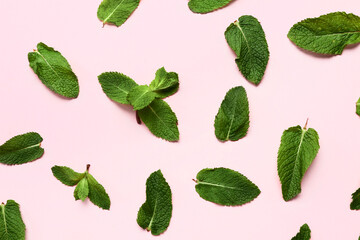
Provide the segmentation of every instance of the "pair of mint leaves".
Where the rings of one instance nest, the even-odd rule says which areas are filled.
[[[179,131],[177,125],[177,117],[170,107],[163,99],[176,93],[179,87],[179,82],[177,73],[173,72],[167,72],[164,67],[157,70],[155,78],[149,85],[139,85],[131,78],[121,73],[115,72],[105,72],[98,76],[99,81],[104,92],[111,100],[119,103],[132,105],[138,117],[148,128],[154,135],[168,141],[179,141]]]
[[[97,17],[102,21],[104,25],[107,24],[113,24],[118,27],[125,23],[125,22],[137,8],[139,6],[140,0],[103,0],[99,6],[97,12]],[[188,3],[190,10],[196,13],[208,13],[226,6],[233,0],[190,0]]]

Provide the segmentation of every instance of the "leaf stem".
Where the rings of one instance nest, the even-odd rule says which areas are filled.
[[[306,131],[308,123],[309,119],[308,117],[305,124],[305,125],[303,129],[305,129]]]
[[[136,120],[139,125],[141,125],[142,122],[141,121],[140,117],[138,113],[138,111],[136,111]]]
[[[198,180],[192,179],[195,183],[198,183]]]
[[[87,172],[89,172],[89,169],[91,165],[89,164],[87,164],[86,169]]]

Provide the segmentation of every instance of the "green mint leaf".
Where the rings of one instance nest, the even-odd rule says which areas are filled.
[[[74,191],[74,197],[76,201],[80,199],[84,201],[88,197],[92,203],[101,208],[106,210],[110,210],[110,199],[103,186],[96,181],[96,180],[89,172],[90,165],[87,165],[87,170],[83,173],[78,173],[70,168],[63,166],[56,166],[52,167],[52,171],[55,177],[64,184],[70,186],[77,185]]]
[[[33,132],[30,132],[25,134],[15,136],[2,145],[0,147],[0,163],[11,165],[15,165],[27,163],[35,160],[41,157],[44,153],[44,149],[40,145],[43,140],[41,136],[37,133]]]
[[[21,213],[19,208],[19,204],[17,203],[13,200],[8,200],[6,204],[6,206],[3,202],[0,206],[0,240],[25,240],[25,230],[26,228],[21,216]]]
[[[77,185],[74,191],[74,196],[76,200],[82,199],[80,200],[84,201],[88,196],[89,192],[89,188],[87,178],[84,178],[80,180],[80,181]]]
[[[228,27],[225,32],[225,38],[232,50],[236,53],[237,57],[235,61],[239,69],[245,78],[256,85],[258,85],[261,81],[265,72],[269,58],[269,54],[268,45],[265,36],[265,34],[259,21],[253,16],[246,15],[242,16]]]
[[[87,174],[86,177],[88,182],[89,192],[88,196],[91,202],[97,206],[103,209],[108,210],[110,209],[110,205],[111,205],[110,199],[103,186],[97,182],[95,178],[90,174]]]
[[[37,50],[33,52],[28,53],[28,58],[30,66],[39,78],[49,89],[58,94],[67,98],[77,98],[79,94],[79,86],[77,76],[73,72],[68,62],[61,54],[61,53],[46,45],[40,42],[37,46]]]
[[[320,147],[319,144],[319,137],[317,132],[313,128],[306,129],[307,123],[303,129],[299,126],[291,127],[283,132],[281,139],[281,143],[278,152],[277,165],[278,173],[282,186],[283,199],[287,202],[297,196],[301,191],[301,182],[305,173],[315,158]]]
[[[156,93],[156,94],[158,98],[165,98],[176,93],[179,87],[179,83],[178,74],[174,72],[167,72],[163,66],[162,68],[158,69],[156,73],[155,79],[151,82],[149,86],[152,92]]]
[[[197,13],[208,13],[213,11],[224,7],[229,4],[232,0],[190,0],[188,3],[188,5],[191,11]]]
[[[235,87],[229,90],[226,95],[220,106],[218,113],[215,118],[215,125],[214,123],[216,137],[221,141],[225,141],[229,140],[236,141],[245,136],[247,133],[249,126],[249,105],[247,95],[245,89],[240,86],[239,87]]]
[[[102,21],[103,21],[104,26],[106,23],[110,23],[115,25],[118,27],[122,25],[130,16],[136,9],[138,7],[140,0],[103,0],[99,6],[97,13],[98,18]]]
[[[344,12],[334,12],[315,18],[308,18],[293,25],[288,34],[288,38],[297,46],[306,50],[322,54],[327,54],[338,55],[342,53],[344,48],[348,45],[358,43],[360,42],[360,18],[352,13],[348,14]]]
[[[356,114],[360,116],[360,98],[359,98],[356,104]]]
[[[98,79],[100,83],[104,93],[112,100],[123,104],[129,104],[127,97],[128,93],[135,87],[138,86],[135,82],[134,80],[123,74],[116,72],[105,72],[98,76]]]
[[[177,125],[177,118],[175,114],[171,109],[169,105],[164,101],[160,99],[155,99],[150,105],[143,109],[138,111],[138,114],[140,118],[154,135],[168,141],[179,141],[179,133]]]
[[[217,168],[211,169],[207,168],[200,171],[197,175],[197,180],[195,180],[196,184],[195,188],[200,197],[208,201],[222,205],[229,206],[235,206],[242,205],[246,203],[250,202],[257,197],[260,193],[259,188],[247,178],[243,175],[233,170],[225,168]]]
[[[310,240],[311,236],[311,231],[308,225],[306,224],[305,224],[301,226],[299,233],[297,233],[297,235],[290,240]]]
[[[154,235],[159,235],[165,231],[168,228],[172,214],[172,196],[170,187],[163,176],[160,170],[158,170],[150,175],[146,182],[146,199],[145,203],[141,206],[138,212],[137,221],[138,225],[144,229],[148,230]]]
[[[350,209],[353,210],[360,210],[360,188],[356,190],[352,195],[352,201],[350,205]]]
[[[148,85],[141,85],[133,88],[129,93],[127,97],[128,102],[133,106],[134,110],[138,110],[142,109],[146,107],[156,98],[156,94],[153,92],[151,90]]]
[[[76,185],[84,178],[85,174],[76,172],[70,168],[65,166],[53,166],[51,169],[54,176],[61,182],[66,185],[70,186],[74,186]]]

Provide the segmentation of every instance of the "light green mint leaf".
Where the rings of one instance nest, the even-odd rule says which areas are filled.
[[[353,210],[360,210],[360,188],[356,190],[352,195],[352,201],[350,205],[350,209]]]
[[[304,49],[310,51],[322,54],[328,54],[337,55],[341,54],[346,46],[350,44],[360,43],[360,17],[353,14],[348,14],[344,12],[334,12],[315,18],[308,18],[293,25],[288,34],[288,38],[299,47]]]
[[[19,204],[17,203],[13,200],[8,200],[6,204],[6,206],[3,202],[0,206],[0,240],[25,240],[25,230],[26,228],[21,216],[21,213],[19,208]]]
[[[80,199],[84,201],[88,197],[92,203],[101,208],[106,210],[110,210],[110,199],[103,186],[96,181],[96,180],[89,172],[90,165],[87,165],[87,170],[83,173],[78,173],[70,168],[63,166],[56,166],[52,167],[52,171],[55,177],[64,184],[70,186],[77,185],[74,191],[75,201]]]
[[[208,13],[213,11],[224,7],[234,0],[190,0],[188,3],[190,10],[196,13]]]
[[[222,205],[229,206],[235,206],[242,205],[246,203],[250,202],[257,197],[260,193],[259,188],[247,178],[243,175],[233,170],[225,168],[217,168],[211,169],[207,168],[200,171],[197,175],[197,180],[193,180],[197,183],[195,188],[200,197],[208,201]]]
[[[111,100],[124,104],[129,104],[127,97],[128,93],[135,87],[138,86],[135,81],[130,78],[127,76],[121,73],[115,72],[105,72],[98,76],[98,79],[101,85],[104,92]]]
[[[291,239],[292,240],[310,240],[311,236],[311,231],[308,225],[306,224],[305,224],[301,226],[300,231],[296,236]]]
[[[76,185],[84,178],[85,174],[76,172],[70,168],[69,168],[65,166],[53,166],[51,169],[54,176],[61,182],[66,185],[70,186],[74,186]]]
[[[287,202],[297,196],[301,191],[301,182],[305,173],[315,158],[320,147],[319,144],[319,137],[317,132],[313,128],[306,129],[307,123],[303,129],[299,126],[291,127],[283,132],[281,139],[281,143],[278,152],[277,165],[278,173],[282,186],[283,199]]]
[[[360,98],[359,98],[356,104],[356,114],[360,116]]]
[[[256,85],[258,85],[261,81],[265,72],[269,58],[269,53],[268,46],[263,29],[258,20],[252,16],[246,15],[242,16],[228,27],[225,32],[225,37],[228,43],[232,50],[236,53],[237,57],[235,61],[239,69],[245,78]]]
[[[56,93],[67,98],[77,98],[79,93],[79,86],[77,76],[73,72],[68,62],[61,54],[61,53],[48,46],[43,43],[39,43],[37,46],[37,50],[28,54],[28,58],[30,66],[37,75],[42,82],[51,90]]]
[[[156,93],[156,94],[158,98],[165,98],[177,92],[177,91],[179,87],[179,83],[178,74],[174,72],[167,72],[163,66],[162,68],[158,69],[156,73],[155,79],[151,82],[149,86],[152,92]]]
[[[41,136],[37,133],[33,132],[30,132],[25,134],[19,135],[12,138],[2,145],[0,147],[0,163],[11,165],[15,165],[22,164],[33,161],[39,158],[43,155],[44,151],[41,147],[41,143],[43,140]]]
[[[215,118],[215,134],[218,139],[222,141],[233,140],[231,141],[236,141],[245,136],[247,133],[249,126],[249,107],[247,95],[245,89],[240,86],[239,87],[235,87],[229,90],[226,95],[220,106],[218,113]]]
[[[111,205],[110,199],[103,186],[97,182],[95,178],[90,174],[87,174],[86,176],[88,183],[89,188],[89,192],[88,196],[91,202],[97,206],[103,209],[108,210],[110,209],[110,205]]]
[[[133,88],[129,93],[127,97],[128,102],[133,106],[134,110],[138,110],[142,109],[146,107],[156,98],[156,94],[153,92],[151,90],[148,85],[141,85]]]
[[[110,23],[115,25],[118,27],[122,25],[130,16],[136,9],[138,7],[140,0],[103,0],[99,6],[97,13],[98,18],[102,21],[103,21],[104,26],[106,23]]]
[[[88,196],[89,192],[89,188],[87,178],[84,178],[80,180],[80,181],[77,185],[74,191],[74,196],[76,200],[82,199],[80,200],[84,201]]]
[[[177,125],[177,118],[175,114],[171,109],[169,105],[164,101],[160,99],[155,99],[150,105],[143,109],[138,111],[138,114],[140,118],[154,135],[168,141],[179,141],[179,133]]]
[[[141,206],[138,212],[137,221],[138,225],[144,229],[148,230],[154,235],[159,235],[165,231],[168,228],[172,214],[172,195],[170,187],[163,176],[160,170],[158,170],[150,175],[146,182],[146,199],[145,203]]]

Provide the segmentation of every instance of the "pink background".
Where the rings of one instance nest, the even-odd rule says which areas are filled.
[[[188,9],[186,0],[167,0],[141,1],[140,6],[122,27],[103,26],[96,16],[99,0],[40,0],[22,1],[0,0],[2,31],[0,61],[1,84],[0,91],[1,118],[0,123],[1,143],[16,135],[30,131],[38,131],[43,137],[44,157],[33,163],[11,167],[0,165],[0,201],[13,199],[20,203],[28,240],[117,239],[154,239],[151,235],[139,227],[136,222],[137,211],[145,199],[145,181],[152,171],[161,169],[172,189],[174,210],[169,229],[158,239],[235,239],[256,240],[265,239],[288,240],[296,234],[303,223],[308,223],[312,230],[312,239],[345,240],[357,239],[360,233],[360,212],[350,211],[351,194],[360,186],[359,146],[360,142],[360,119],[355,114],[355,103],[360,95],[359,64],[360,50],[358,46],[345,50],[341,57],[324,57],[308,54],[294,46],[286,37],[291,26],[302,19],[340,10],[360,14],[359,0],[336,1],[322,0],[289,1],[237,0],[222,10],[204,15],[194,14]],[[109,100],[102,91],[96,76],[106,71],[119,71],[131,77],[140,84],[148,84],[154,77],[156,69],[162,67],[180,74],[180,91],[167,99],[179,120],[180,142],[170,143],[153,136],[144,125],[139,126],[130,107],[120,105]],[[295,125],[303,125],[309,116],[309,126],[317,130],[320,136],[320,151],[302,182],[303,192],[291,202],[283,201],[276,166],[277,152],[283,130]],[[262,23],[269,45],[270,59],[263,82],[257,88],[245,80],[236,67],[234,54],[225,42],[224,31],[230,23],[245,14],[253,15]],[[201,199],[195,191],[192,179],[204,167],[228,167],[243,173],[259,186],[262,192],[252,203],[239,207],[222,207]],[[79,79],[80,94],[77,100],[66,100],[55,95],[43,85],[28,65],[27,54],[41,41],[59,50],[68,60]],[[213,121],[226,91],[239,84],[246,88],[250,104],[250,128],[247,136],[236,142],[219,143],[214,134]],[[63,185],[53,177],[50,168],[54,165],[65,165],[84,172],[87,162],[91,164],[91,172],[105,187],[111,198],[111,211],[104,211],[88,202],[73,201],[73,188]]]

